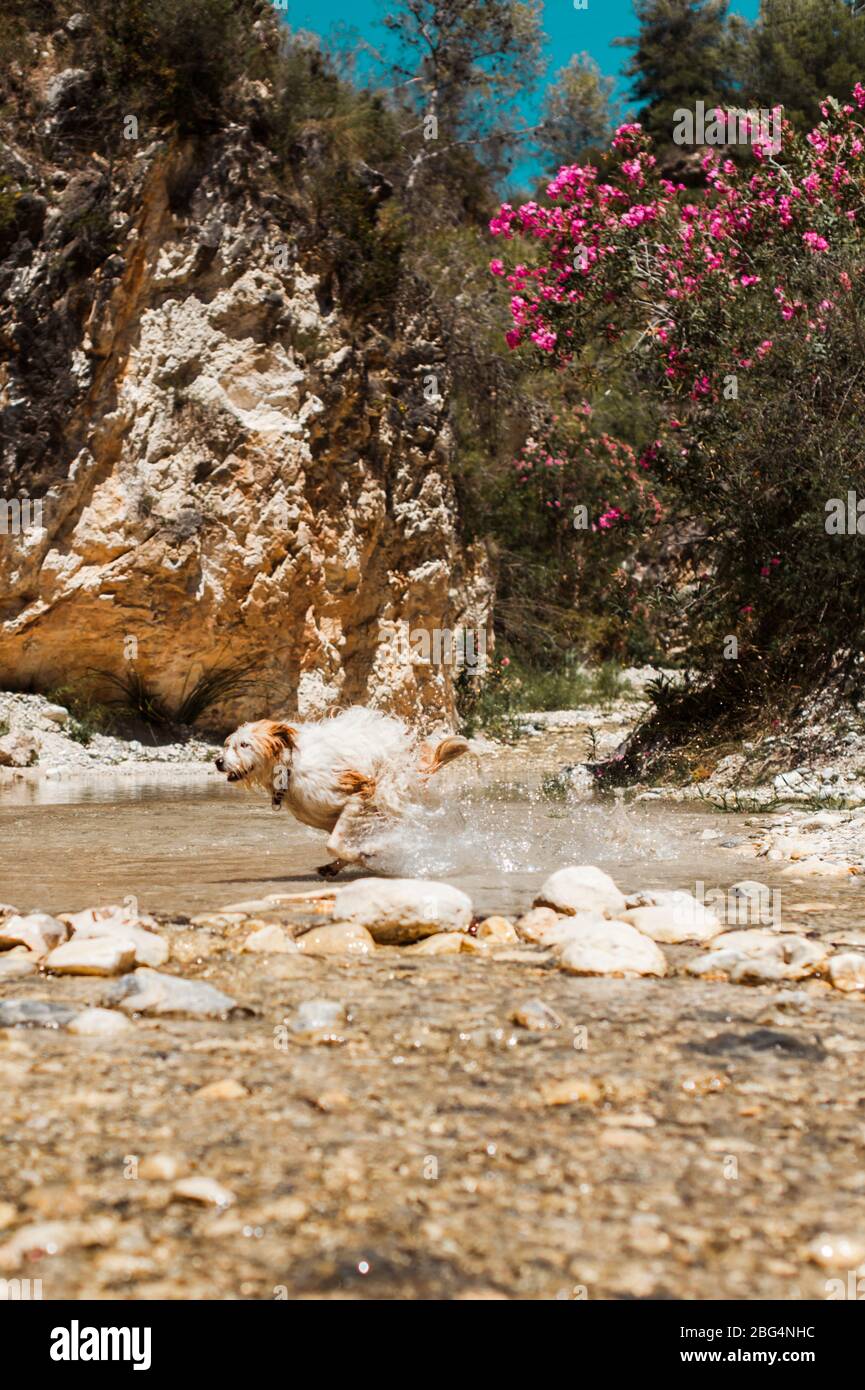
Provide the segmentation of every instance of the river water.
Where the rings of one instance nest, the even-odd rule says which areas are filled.
[[[265,799],[208,779],[170,785],[126,776],[89,783],[61,781],[7,788],[0,798],[0,891],[5,901],[51,911],[72,910],[133,895],[148,909],[189,913],[207,911],[237,900],[303,888],[319,881],[315,869],[328,859],[324,835],[299,824],[286,812],[273,813]],[[640,887],[694,887],[698,879],[718,886],[746,876],[747,865],[739,856],[700,839],[705,828],[720,828],[725,840],[741,836],[740,819],[670,804],[628,804],[610,799],[562,800],[546,796],[531,776],[523,782],[468,776],[441,799],[415,811],[401,824],[375,868],[390,875],[443,878],[470,893],[479,912],[526,910],[544,875],[565,864],[590,863],[604,867],[627,892]]]

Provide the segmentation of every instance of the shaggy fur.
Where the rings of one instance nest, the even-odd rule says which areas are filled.
[[[417,799],[430,777],[469,748],[465,739],[450,735],[434,747],[419,742],[403,721],[357,706],[316,723],[294,723],[265,719],[241,725],[226,741],[224,751],[216,760],[216,769],[227,774],[227,780],[268,789],[275,810],[284,805],[304,824],[329,832],[328,849],[335,858],[318,871],[330,877],[348,862],[366,863],[375,849],[376,833],[398,820],[409,803]]]

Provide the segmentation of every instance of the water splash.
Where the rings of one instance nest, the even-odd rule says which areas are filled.
[[[460,803],[444,800],[414,807],[387,837],[375,858],[375,869],[392,875],[425,877],[469,873],[481,869],[510,874],[549,872],[568,863],[630,864],[636,859],[668,860],[681,853],[681,830],[653,814],[648,807],[567,797],[563,800],[552,800],[540,790],[501,782],[464,798]]]

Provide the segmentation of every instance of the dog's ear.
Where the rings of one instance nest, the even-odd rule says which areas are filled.
[[[282,722],[277,722],[273,724],[271,731],[273,738],[277,740],[284,748],[295,749],[297,744],[297,729],[289,725]]]

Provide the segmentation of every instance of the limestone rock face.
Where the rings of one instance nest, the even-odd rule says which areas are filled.
[[[20,501],[0,545],[0,680],[66,683],[94,670],[141,675],[170,709],[208,671],[248,665],[251,684],[208,712],[227,722],[288,709],[313,718],[335,703],[370,703],[428,723],[452,718],[454,668],[428,662],[419,631],[487,628],[490,595],[484,554],[459,546],[451,475],[445,354],[424,306],[406,307],[385,332],[344,312],[333,276],[317,264],[308,208],[271,179],[272,155],[237,123],[195,146],[182,140],[138,142],[120,167],[78,150],[54,168],[23,148],[3,154],[0,170],[27,191],[0,246],[0,403],[9,408],[0,463],[0,498]]]

